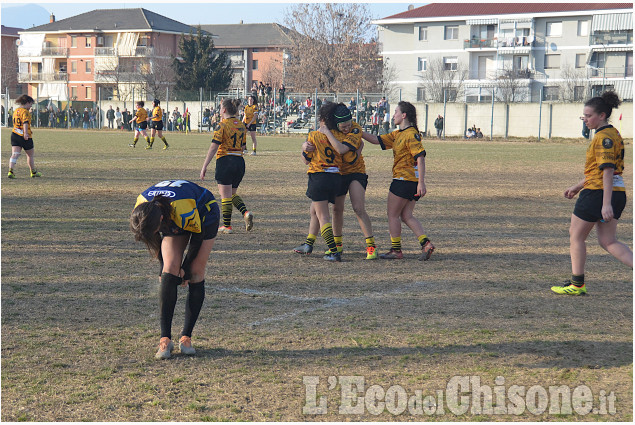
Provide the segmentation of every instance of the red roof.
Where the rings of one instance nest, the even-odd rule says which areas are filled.
[[[440,3],[438,4],[430,4],[394,15],[382,19],[401,19],[470,16],[543,13],[568,12],[615,9],[633,9],[633,3],[582,3],[578,4],[572,3],[521,3],[517,4],[505,3]]]

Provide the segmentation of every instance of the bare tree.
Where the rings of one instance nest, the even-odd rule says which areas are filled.
[[[530,76],[530,70],[519,70],[507,65],[499,73],[496,77],[496,100],[508,104],[527,101],[529,94],[528,85],[526,81]]]
[[[289,51],[290,57],[286,64],[286,73],[285,82],[296,90],[309,91],[316,89],[323,92],[352,92],[358,89],[364,91],[376,91],[381,80],[382,66],[377,44],[373,39],[373,28],[371,24],[371,17],[368,6],[362,3],[307,3],[292,5],[285,13],[284,24],[291,30],[287,34],[292,46]]]
[[[564,102],[578,102],[584,99],[588,90],[588,82],[584,70],[578,69],[577,70],[569,64],[565,64],[561,69],[561,81],[558,85],[559,88],[560,100]]]
[[[455,101],[461,98],[464,88],[464,83],[470,73],[467,66],[460,62],[452,63],[447,63],[440,57],[428,61],[426,70],[421,73],[421,78],[425,87],[426,96],[426,100],[442,103],[444,100],[451,101]]]
[[[398,90],[398,88],[395,84],[391,83],[396,80],[398,76],[398,73],[396,65],[389,62],[389,59],[386,59],[383,63],[383,67],[382,78],[379,82],[380,87],[383,94],[389,99],[393,99],[397,97],[396,95]]]
[[[108,56],[110,57],[101,58],[96,63],[95,73],[101,85],[106,86],[110,86],[115,94],[118,100],[129,100],[131,90],[128,90],[130,82],[131,82],[135,73],[132,64],[117,56]]]
[[[274,87],[279,87],[282,81],[282,76],[283,72],[282,69],[283,65],[282,62],[274,58],[271,62],[266,63],[263,67],[261,71],[261,80],[266,83],[270,83]]]
[[[7,48],[1,50],[1,71],[0,73],[1,77],[0,86],[3,92],[8,87],[14,91],[18,83],[17,73],[18,65],[18,58],[16,49],[12,48]]]
[[[164,98],[166,94],[166,90],[169,85],[174,85],[175,77],[175,72],[172,65],[173,61],[171,53],[167,48],[163,50],[155,48],[152,54],[146,58],[147,62],[141,68],[138,74],[140,79],[144,82],[146,93],[152,98],[156,98],[160,99]]]

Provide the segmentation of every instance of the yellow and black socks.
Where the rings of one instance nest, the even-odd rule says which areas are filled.
[[[313,246],[316,240],[316,235],[312,234],[308,234],[308,235],[305,242],[308,245]]]
[[[334,236],[334,240],[336,244],[337,249],[340,253],[343,249],[343,237],[341,236]]]
[[[398,237],[391,237],[391,249],[395,251],[401,251],[401,238],[400,236]]]
[[[137,145],[136,144],[138,140],[138,137],[135,137],[133,140],[133,145]]]
[[[223,221],[223,225],[226,227],[231,227],[232,205],[232,198],[223,198],[221,201],[221,209]]]
[[[239,210],[242,215],[244,215],[247,211],[247,209],[241,197],[240,196],[236,194],[232,196],[231,201],[233,205],[234,206]]]
[[[152,146],[154,142],[155,137],[154,139],[154,137],[150,137],[149,141],[149,145]]]
[[[331,223],[328,223],[321,227],[320,231],[323,238],[328,246],[331,253],[336,253],[337,251],[337,247],[334,239],[332,227]]]
[[[585,282],[584,281],[584,274],[580,275],[572,275],[571,280],[570,279],[571,284],[577,287],[581,287],[584,286]]]
[[[152,138],[152,142],[150,138],[151,137],[146,136],[145,139],[147,144],[151,147],[153,142],[154,138]]]
[[[367,247],[371,247],[376,248],[376,246],[374,236],[372,236],[365,239]]]
[[[421,245],[421,247],[424,247],[426,243],[430,241],[428,237],[425,234],[418,237],[419,242]]]
[[[163,141],[165,146],[167,147],[169,146],[165,137],[166,136],[161,136],[161,140]]]

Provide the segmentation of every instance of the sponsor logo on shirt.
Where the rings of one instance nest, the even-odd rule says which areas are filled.
[[[171,198],[176,197],[176,193],[172,191],[166,190],[156,190],[148,192],[148,196],[154,197],[157,196],[163,196]]]

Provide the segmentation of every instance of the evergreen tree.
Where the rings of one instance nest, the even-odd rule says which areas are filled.
[[[199,24],[195,36],[191,31],[188,37],[183,33],[179,42],[180,58],[173,58],[173,65],[176,75],[176,89],[183,90],[197,90],[201,88],[212,91],[225,91],[229,86],[232,79],[232,70],[226,51],[215,49],[212,37],[208,34],[203,32]]]

